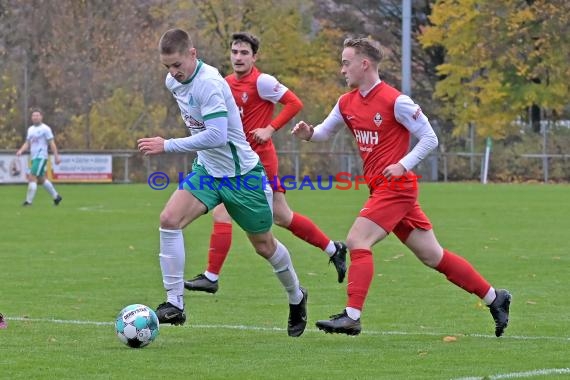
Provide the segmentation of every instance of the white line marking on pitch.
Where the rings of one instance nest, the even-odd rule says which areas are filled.
[[[454,380],[483,380],[508,379],[525,378],[539,376],[551,375],[566,374],[570,374],[570,368],[554,368],[550,369],[541,369],[523,372],[516,372],[503,374],[489,375],[485,376],[465,377],[453,379]]]
[[[393,331],[382,331],[366,330],[361,333],[365,335],[380,335],[389,336],[393,335],[414,336],[443,336],[450,335],[463,337],[482,338],[497,339],[494,335],[478,334],[459,334],[431,332],[415,332]],[[103,322],[84,320],[69,320],[41,318],[7,317],[6,320],[29,322],[66,324],[87,325],[106,325],[111,326],[115,322]],[[231,325],[197,324],[195,325],[188,325],[183,327],[206,329],[229,329],[238,330],[261,331],[285,331],[285,328],[275,327],[248,326],[244,325]],[[518,336],[505,335],[500,339],[527,340],[545,340],[566,341],[570,342],[570,337],[542,336]],[[320,331],[316,329],[307,329],[307,331]],[[167,325],[165,327],[172,327]]]

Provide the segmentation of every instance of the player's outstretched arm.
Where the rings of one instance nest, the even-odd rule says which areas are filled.
[[[155,137],[142,138],[137,141],[139,151],[146,155],[155,155],[159,154],[164,153],[164,138],[156,136],[158,137]]]
[[[315,142],[320,142],[329,140],[334,135],[345,125],[344,120],[340,112],[338,102],[323,122],[314,127],[303,121],[296,124],[291,133],[299,138],[303,140]]]
[[[314,133],[314,129],[312,125],[310,125],[303,121],[299,121],[293,128],[291,132],[291,134],[302,140],[309,141]]]

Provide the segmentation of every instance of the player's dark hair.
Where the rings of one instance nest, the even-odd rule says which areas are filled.
[[[238,33],[234,33],[231,37],[232,39],[230,43],[230,45],[232,45],[236,42],[243,42],[248,43],[251,47],[253,55],[257,54],[258,48],[259,50],[260,43],[259,39],[257,37],[250,33],[244,32],[239,32]]]
[[[192,41],[187,32],[181,29],[170,29],[164,33],[160,39],[159,44],[159,48],[160,54],[169,55],[179,53],[184,53],[193,47]]]
[[[383,58],[384,54],[380,44],[376,41],[369,38],[348,38],[344,41],[343,45],[345,49],[349,47],[354,49],[356,53],[365,56],[377,64],[380,63]]]

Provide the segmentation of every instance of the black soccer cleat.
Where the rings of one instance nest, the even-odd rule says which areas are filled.
[[[27,207],[27,206],[31,206],[32,204],[31,202],[25,201],[22,203],[22,206]]]
[[[327,333],[335,333],[351,335],[356,335],[360,334],[361,330],[361,326],[360,319],[354,320],[347,315],[346,310],[343,310],[343,312],[336,315],[332,315],[330,320],[320,320],[316,322],[316,327],[321,330],[325,331]]]
[[[58,206],[60,202],[61,202],[63,198],[58,194],[56,198],[53,201],[55,206]]]
[[[301,292],[303,293],[303,297],[300,303],[296,305],[289,304],[290,311],[289,314],[287,331],[289,336],[294,337],[298,337],[302,335],[306,327],[307,323],[307,306],[308,292],[304,287],[300,287]]]
[[[330,257],[329,264],[333,263],[337,272],[338,276],[338,283],[342,283],[345,277],[346,273],[346,261],[347,247],[344,242],[336,241],[334,243],[336,248],[336,252]]]
[[[496,297],[494,301],[488,306],[491,314],[495,322],[495,335],[498,337],[502,336],[505,329],[507,328],[509,320],[509,310],[512,297],[510,293],[507,290],[501,289],[496,291]]]
[[[156,310],[156,314],[160,323],[162,324],[183,325],[186,320],[186,316],[183,310],[180,309],[168,302],[166,302],[159,305]]]
[[[194,291],[201,291],[214,294],[218,291],[218,281],[212,281],[207,278],[204,274],[200,274],[192,279],[184,282],[184,286],[187,290]]]

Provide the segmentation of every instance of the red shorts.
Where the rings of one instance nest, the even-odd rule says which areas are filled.
[[[415,229],[430,230],[432,226],[428,218],[421,209],[420,205],[417,201],[418,191],[417,188],[410,188],[402,189],[398,188],[388,189],[380,189],[374,190],[358,215],[372,221],[389,233],[393,232],[402,242],[406,241],[410,234]]]
[[[274,192],[278,192],[285,193],[286,191],[282,186],[278,174],[278,160],[277,155],[275,149],[265,149],[263,150],[256,151],[266,172],[267,178],[267,184],[271,186]]]

